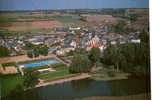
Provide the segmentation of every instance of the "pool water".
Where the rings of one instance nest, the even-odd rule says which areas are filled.
[[[41,66],[53,64],[56,64],[58,62],[55,60],[51,60],[49,61],[44,61],[36,63],[28,64],[27,63],[24,67],[28,68],[33,67]]]

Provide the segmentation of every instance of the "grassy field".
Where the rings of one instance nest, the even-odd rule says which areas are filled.
[[[78,17],[66,16],[59,16],[57,17],[58,16],[54,17],[57,21],[59,21],[63,23],[74,23],[80,21]]]
[[[55,72],[49,72],[44,74],[40,74],[39,78],[43,80],[45,81],[43,82],[48,82],[57,80],[71,77],[78,75],[76,74],[71,74],[68,69],[66,65],[59,63],[60,64],[56,64],[52,65],[52,69],[53,68],[57,71]]]
[[[41,69],[49,68],[49,66],[38,66],[38,67],[26,68],[24,68],[24,71],[28,72],[29,71],[35,71]]]
[[[55,78],[61,76],[67,75],[70,74],[68,70],[61,70],[63,71],[58,71],[49,73],[44,75],[40,75],[39,78],[42,79],[46,79],[51,78],[49,79]]]
[[[22,75],[17,74],[15,75],[1,76],[0,75],[1,85],[1,90],[2,96],[5,96],[9,94],[11,90],[12,92],[13,88],[14,90],[16,86],[20,84],[21,85],[22,85],[24,80],[23,79],[21,76]]]
[[[114,80],[125,79],[129,78],[125,75],[127,74],[123,72],[119,72],[111,71],[110,70],[105,68],[106,69],[102,69],[98,71],[90,73],[92,74],[92,77],[91,78],[95,80],[106,80],[104,81],[110,80]]]
[[[17,19],[21,18],[18,16],[0,16],[0,22],[6,22],[17,21]]]
[[[108,72],[109,70],[105,68],[98,71],[94,72],[91,73],[94,74],[108,74]]]
[[[14,62],[9,62],[11,63],[6,63],[2,64],[3,68],[10,66],[16,66],[16,63]]]

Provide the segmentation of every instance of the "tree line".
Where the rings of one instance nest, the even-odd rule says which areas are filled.
[[[27,50],[27,56],[30,57],[28,58],[39,57],[39,55],[47,56],[49,51],[48,50],[49,48],[45,45],[40,45],[36,46],[30,43],[27,43],[29,44],[25,44],[27,45],[22,48],[25,50]]]
[[[79,51],[77,54],[75,54],[72,60],[72,64],[70,66],[69,71],[73,73],[81,73],[90,72],[90,69],[94,66],[95,66],[97,62],[103,63],[110,66],[114,66],[114,69],[117,71],[121,71],[130,73],[135,72],[140,72],[144,74],[145,75],[149,75],[150,73],[150,54],[149,39],[149,35],[146,33],[148,32],[142,31],[144,32],[140,34],[139,37],[141,39],[141,43],[137,44],[128,43],[126,44],[120,44],[113,46],[114,45],[110,45],[104,50],[105,51],[101,53],[99,48],[97,47],[93,47],[91,51],[88,54],[88,55],[81,53],[80,55]]]

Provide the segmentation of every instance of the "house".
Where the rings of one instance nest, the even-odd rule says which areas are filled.
[[[106,45],[107,44],[107,40],[103,39],[101,40],[103,45]]]
[[[74,46],[75,49],[77,45],[77,43],[76,42],[72,40],[72,43],[71,41],[70,46]]]
[[[116,45],[118,43],[115,41],[111,41],[111,43],[110,41],[111,45]]]
[[[106,47],[105,45],[101,45],[99,48],[101,52],[105,51],[103,50],[107,48]]]
[[[63,45],[65,46],[61,46],[60,49],[57,50],[56,53],[58,56],[62,56],[71,51],[71,50],[74,51],[76,49],[72,46]]]
[[[42,39],[41,41],[40,39],[38,40],[33,40],[31,43],[34,45],[39,45],[44,43]]]
[[[82,29],[79,27],[70,27],[69,30],[73,31]]]
[[[141,42],[140,39],[131,39],[131,41],[129,42],[134,43],[140,43]]]

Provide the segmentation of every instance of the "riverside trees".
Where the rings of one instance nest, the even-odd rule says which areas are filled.
[[[91,51],[90,51],[88,56],[86,55],[86,51],[84,49],[78,48],[76,51],[76,53],[72,60],[72,64],[70,66],[69,71],[72,73],[85,73],[90,72],[92,66],[97,64],[95,63],[98,62],[100,58],[100,49],[96,47],[93,47]]]
[[[97,47],[93,47],[89,53],[88,57],[90,61],[91,61],[93,65],[96,65],[96,62],[98,62],[100,58],[101,53],[99,48]]]
[[[69,71],[72,73],[85,73],[89,72],[91,68],[91,64],[89,60],[88,61],[87,57],[80,55],[75,55],[72,60],[72,64],[70,66]]]
[[[126,44],[114,46],[110,46],[106,48],[103,54],[102,62],[108,65],[114,65],[115,69],[120,70],[122,70],[126,72],[135,72],[139,71],[145,74],[149,74],[150,62],[150,57],[149,44],[145,42],[141,42],[140,44]]]
[[[38,84],[39,80],[38,82],[38,77],[39,73],[36,71],[29,71],[25,73],[24,78],[24,87],[29,88],[31,88]]]

